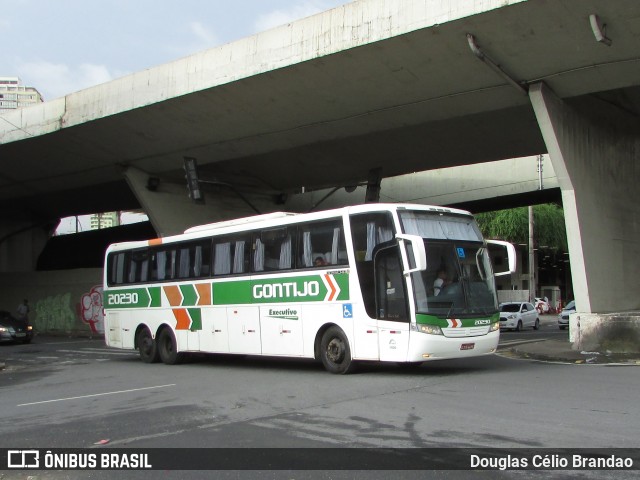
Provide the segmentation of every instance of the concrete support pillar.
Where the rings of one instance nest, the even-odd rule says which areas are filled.
[[[0,272],[26,272],[35,271],[39,255],[43,250],[49,237],[52,225],[33,220],[27,212],[16,212],[9,218],[3,217],[0,222]]]
[[[546,84],[540,83],[530,87],[530,98],[561,189],[565,214],[575,297],[578,312],[591,313],[631,312],[640,310],[640,196],[640,124],[639,119],[616,106],[593,97],[575,100],[571,105],[557,97]]]
[[[188,228],[193,226],[257,214],[252,208],[231,191],[221,190],[214,195],[205,193],[206,204],[195,204],[189,199],[186,185],[170,183],[162,180],[150,188],[149,179],[150,175],[138,169],[128,168],[124,173],[125,178],[151,222],[159,237],[163,237],[181,233]],[[258,207],[263,214],[274,210],[275,205],[263,199],[251,199],[252,203]]]

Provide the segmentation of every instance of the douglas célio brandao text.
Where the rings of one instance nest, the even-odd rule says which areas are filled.
[[[609,469],[634,469],[634,459],[612,455],[597,455],[591,454],[534,454],[522,456],[513,455],[499,456],[485,456],[474,454],[470,455],[470,469],[504,470],[530,469],[586,469],[590,470]]]

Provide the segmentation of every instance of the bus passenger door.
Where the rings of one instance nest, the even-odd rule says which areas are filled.
[[[202,329],[200,332],[200,350],[215,353],[229,353],[229,332],[227,326],[227,308],[207,308],[202,310]]]
[[[261,342],[259,307],[252,307],[227,307],[227,322],[229,334],[229,353],[258,354],[262,353]]]
[[[288,306],[282,306],[260,307],[260,323],[262,331],[262,353],[268,355],[288,355],[299,356],[303,355],[302,322],[300,315],[301,309],[299,305]]]
[[[376,316],[378,321],[380,361],[406,361],[409,343],[409,315],[405,280],[403,272],[399,249],[397,244],[378,250],[374,258],[375,272],[376,306]]]

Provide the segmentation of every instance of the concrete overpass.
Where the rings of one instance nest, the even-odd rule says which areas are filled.
[[[637,160],[640,104],[640,4],[634,0],[482,0],[470,1],[364,0],[34,107],[0,116],[1,197],[7,230],[20,231],[27,216],[33,224],[70,214],[141,205],[150,213],[161,235],[182,227],[180,218],[193,223],[246,213],[247,207],[222,187],[208,194],[206,207],[192,205],[185,199],[181,168],[183,155],[197,157],[203,167],[200,175],[232,185],[265,211],[288,207],[277,203],[303,190],[364,182],[371,170],[381,168],[385,177],[432,169],[549,152],[561,189],[566,214],[576,299],[581,311],[598,313],[640,310],[638,196],[633,184],[639,173]],[[155,191],[147,189],[149,177],[161,180]]]

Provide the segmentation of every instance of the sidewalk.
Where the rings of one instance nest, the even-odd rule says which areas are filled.
[[[572,344],[564,340],[542,340],[540,341],[520,344],[501,351],[508,351],[514,356],[520,358],[526,358],[544,361],[577,364],[593,364],[640,365],[640,355],[636,354],[617,354],[609,352],[593,352],[577,351],[572,349]]]

